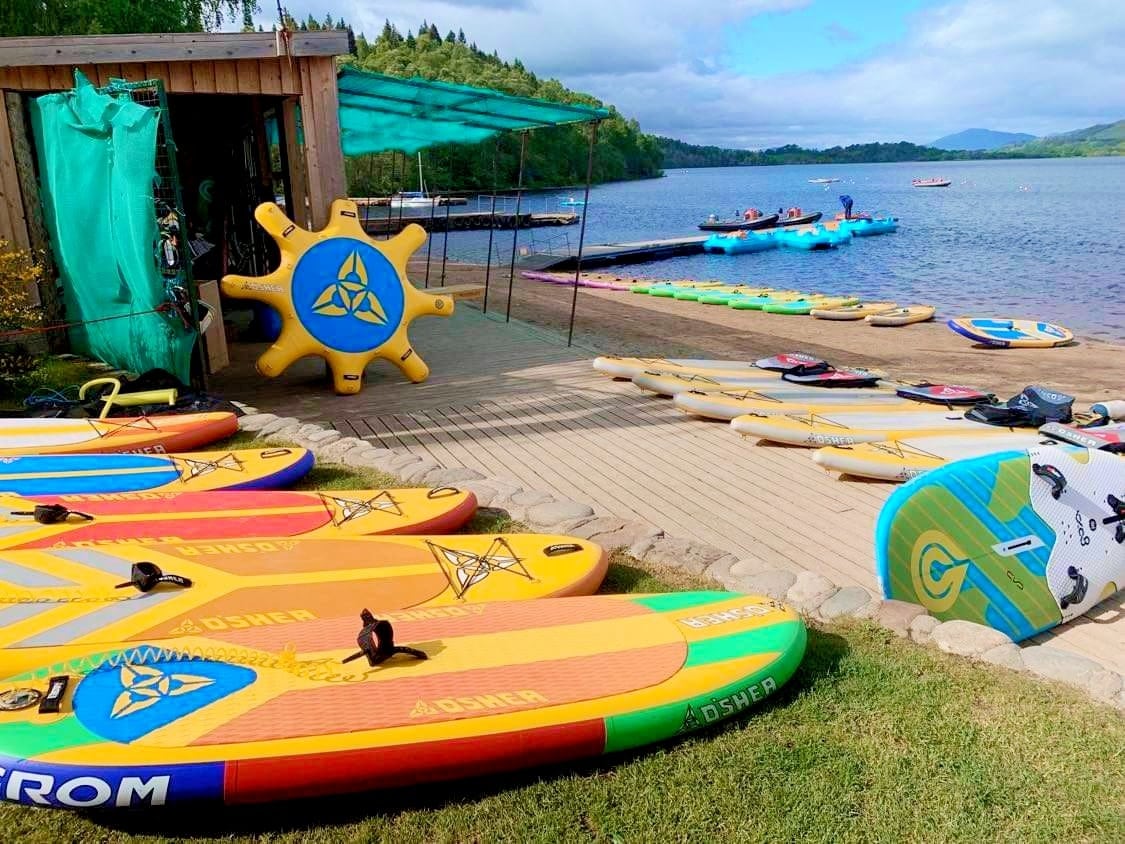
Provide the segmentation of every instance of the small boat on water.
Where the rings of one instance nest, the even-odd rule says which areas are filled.
[[[778,226],[784,227],[789,226],[807,225],[819,221],[822,216],[822,212],[812,212],[808,213],[799,213],[794,215],[781,217],[778,222]]]
[[[836,183],[842,180],[838,178],[813,178],[806,181],[812,184],[827,184]]]
[[[575,198],[572,196],[567,199],[559,201],[559,205],[563,207],[581,207],[585,205],[585,200]]]
[[[927,178],[923,179],[912,179],[912,187],[926,188],[947,187],[951,185],[951,179],[935,178]]]
[[[698,228],[705,231],[721,232],[744,231],[751,231],[761,229],[770,228],[776,225],[778,221],[778,214],[772,214],[749,220],[744,219],[738,220],[714,221],[709,220],[699,224]]]
[[[774,248],[778,245],[774,231],[741,231],[722,234],[720,233],[713,234],[703,243],[704,252],[724,253],[730,255],[761,251]]]

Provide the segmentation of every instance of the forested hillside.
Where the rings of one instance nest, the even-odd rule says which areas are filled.
[[[517,59],[507,61],[482,51],[460,30],[442,35],[436,25],[426,22],[415,32],[401,33],[388,22],[374,41],[361,34],[355,37],[355,54],[346,60],[358,68],[403,77],[417,77],[489,88],[511,94],[541,98],[559,102],[603,106],[596,98],[569,90],[555,79],[540,79]],[[423,152],[424,174],[429,190],[489,190],[495,185],[504,188],[516,184],[520,137],[509,133],[476,145],[443,147]],[[625,118],[609,105],[611,117],[600,125],[594,172],[595,181],[644,178],[660,175],[662,154],[656,139],[642,133],[636,121]],[[524,178],[526,186],[547,187],[578,184],[586,180],[587,128],[580,126],[536,130],[530,134]],[[417,163],[407,161],[404,172],[402,159],[386,155],[357,157],[348,161],[349,188],[353,195],[377,195],[400,186],[410,189],[417,188]]]

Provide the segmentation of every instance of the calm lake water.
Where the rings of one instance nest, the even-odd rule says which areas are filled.
[[[708,278],[822,292],[849,292],[868,298],[938,305],[940,315],[1010,316],[1054,320],[1084,335],[1113,340],[1125,340],[1125,158],[723,168],[668,171],[665,178],[600,186],[591,191],[586,237],[588,243],[641,240],[699,233],[694,226],[712,212],[724,219],[752,204],[766,212],[794,205],[832,215],[839,209],[838,195],[851,194],[857,210],[888,211],[901,219],[898,233],[861,239],[837,250],[809,253],[781,249],[739,256],[701,255],[630,266],[622,273],[665,278]],[[487,249],[487,232],[452,233],[448,245],[449,257],[483,262]],[[521,232],[520,244],[543,249],[549,239],[577,246],[578,226]],[[529,195],[524,202],[533,211],[558,210],[562,194]],[[512,233],[496,232],[494,255],[506,272]],[[946,189],[911,188],[912,177],[942,176],[954,182]],[[826,188],[806,181],[819,176],[842,179]],[[434,256],[441,256],[441,235],[434,241]]]

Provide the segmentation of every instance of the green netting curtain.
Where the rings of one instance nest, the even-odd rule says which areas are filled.
[[[74,90],[42,96],[32,101],[31,113],[39,164],[44,212],[60,274],[67,322],[84,323],[69,329],[72,349],[135,373],[162,367],[186,383],[190,380],[190,357],[195,337],[176,317],[151,311],[165,301],[165,286],[154,256],[159,235],[153,193],[159,111],[134,103],[127,95],[115,96],[101,93],[77,70]]]
[[[426,148],[452,143],[476,143],[498,133],[605,119],[609,113],[604,109],[508,95],[493,90],[418,79],[404,79],[345,67],[340,71],[338,80],[340,133],[344,155],[351,156],[397,150],[410,154]]]

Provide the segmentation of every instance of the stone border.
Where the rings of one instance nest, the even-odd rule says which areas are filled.
[[[528,488],[514,478],[485,475],[471,468],[446,468],[405,448],[387,449],[293,417],[281,417],[239,404],[245,415],[239,418],[239,428],[264,440],[294,443],[311,450],[319,461],[388,473],[407,483],[430,486],[453,485],[474,492],[481,507],[504,509],[513,519],[540,531],[570,535],[598,543],[609,551],[622,549],[639,560],[706,576],[732,591],[766,595],[786,602],[812,621],[830,622],[850,617],[868,619],[896,635],[950,653],[1075,686],[1096,700],[1125,711],[1125,677],[1093,660],[1046,645],[1018,645],[999,630],[962,620],[942,622],[926,613],[922,606],[895,600],[885,600],[858,586],[839,587],[825,576],[809,571],[776,567],[753,558],[742,558],[702,543],[671,537],[648,523],[597,514],[587,503],[555,499],[552,493]]]

